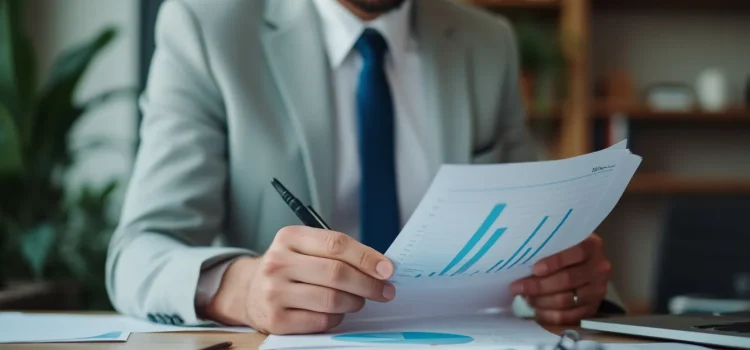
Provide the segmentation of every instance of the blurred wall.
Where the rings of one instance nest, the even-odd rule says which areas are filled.
[[[27,26],[35,45],[39,58],[40,78],[46,77],[55,58],[64,50],[88,40],[107,26],[115,26],[118,30],[118,37],[93,63],[78,90],[77,99],[83,101],[107,90],[125,87],[138,88],[138,55],[139,1],[133,0],[27,0]],[[78,146],[103,137],[115,147],[82,153],[67,179],[69,186],[76,188],[84,183],[91,182],[98,184],[113,179],[121,179],[120,195],[131,168],[136,135],[137,106],[135,98],[122,98],[111,102],[87,115],[73,132],[73,143]]]

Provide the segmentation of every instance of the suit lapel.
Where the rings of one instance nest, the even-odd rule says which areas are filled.
[[[268,0],[265,14],[267,29],[263,36],[263,44],[275,82],[279,89],[286,113],[290,118],[302,147],[302,155],[307,175],[312,203],[324,219],[329,220],[332,214],[335,188],[335,138],[332,134],[335,130],[333,115],[331,74],[322,42],[319,20],[311,1],[289,0],[291,1]]]
[[[472,123],[471,104],[469,85],[469,52],[458,39],[460,29],[450,20],[451,15],[442,1],[428,0],[415,0],[415,25],[424,72],[425,87],[428,120],[433,121],[430,125],[430,133],[433,137],[434,145],[432,155],[433,163],[436,167],[433,172],[443,163],[468,163],[471,158]]]

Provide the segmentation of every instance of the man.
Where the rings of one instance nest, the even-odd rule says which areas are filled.
[[[366,301],[389,302],[398,294],[388,280],[395,266],[382,255],[418,203],[441,163],[474,163],[527,161],[537,159],[524,131],[524,119],[517,86],[518,58],[512,31],[506,21],[446,0],[168,0],[161,9],[156,31],[157,47],[142,105],[144,115],[141,144],[119,227],[113,238],[107,265],[107,286],[114,305],[121,312],[161,322],[192,325],[207,321],[249,326],[266,333],[282,334],[320,332],[338,325],[346,313],[359,311]],[[542,322],[572,323],[603,310],[610,268],[598,237],[594,235],[579,245],[535,264],[534,276],[512,284],[511,290],[525,299]],[[269,183],[275,176],[342,233],[302,227]]]

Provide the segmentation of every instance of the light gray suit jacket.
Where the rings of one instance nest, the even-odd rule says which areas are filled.
[[[323,217],[329,220],[333,207],[336,177],[333,92],[318,16],[310,0],[167,0],[159,12],[156,33],[157,46],[147,87],[141,99],[143,115],[140,145],[119,226],[111,242],[107,265],[107,289],[117,311],[159,322],[199,324],[193,303],[200,271],[214,263],[242,254],[263,254],[280,228],[300,223],[270,186],[270,179],[275,176],[303,200],[314,205]],[[432,164],[530,161],[538,158],[525,131],[518,86],[518,55],[511,28],[501,19],[446,0],[415,0],[413,23],[423,60],[430,135],[437,146],[431,150]]]

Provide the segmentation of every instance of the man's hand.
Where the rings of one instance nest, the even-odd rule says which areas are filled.
[[[514,282],[510,288],[511,292],[525,297],[530,306],[535,308],[537,318],[540,322],[552,324],[571,324],[578,323],[581,319],[592,316],[596,313],[607,292],[607,284],[611,274],[611,264],[604,254],[601,238],[597,234],[593,234],[581,243],[557,254],[541,260],[533,266],[533,276]]]
[[[231,324],[245,324],[263,333],[278,334],[298,334],[323,332],[340,324],[345,314],[360,311],[367,299],[379,302],[386,302],[395,298],[395,287],[386,280],[393,274],[394,266],[385,256],[342,233],[305,227],[291,226],[278,231],[274,241],[262,258],[243,258],[232,263],[225,273],[220,288],[206,312],[211,319]]]

